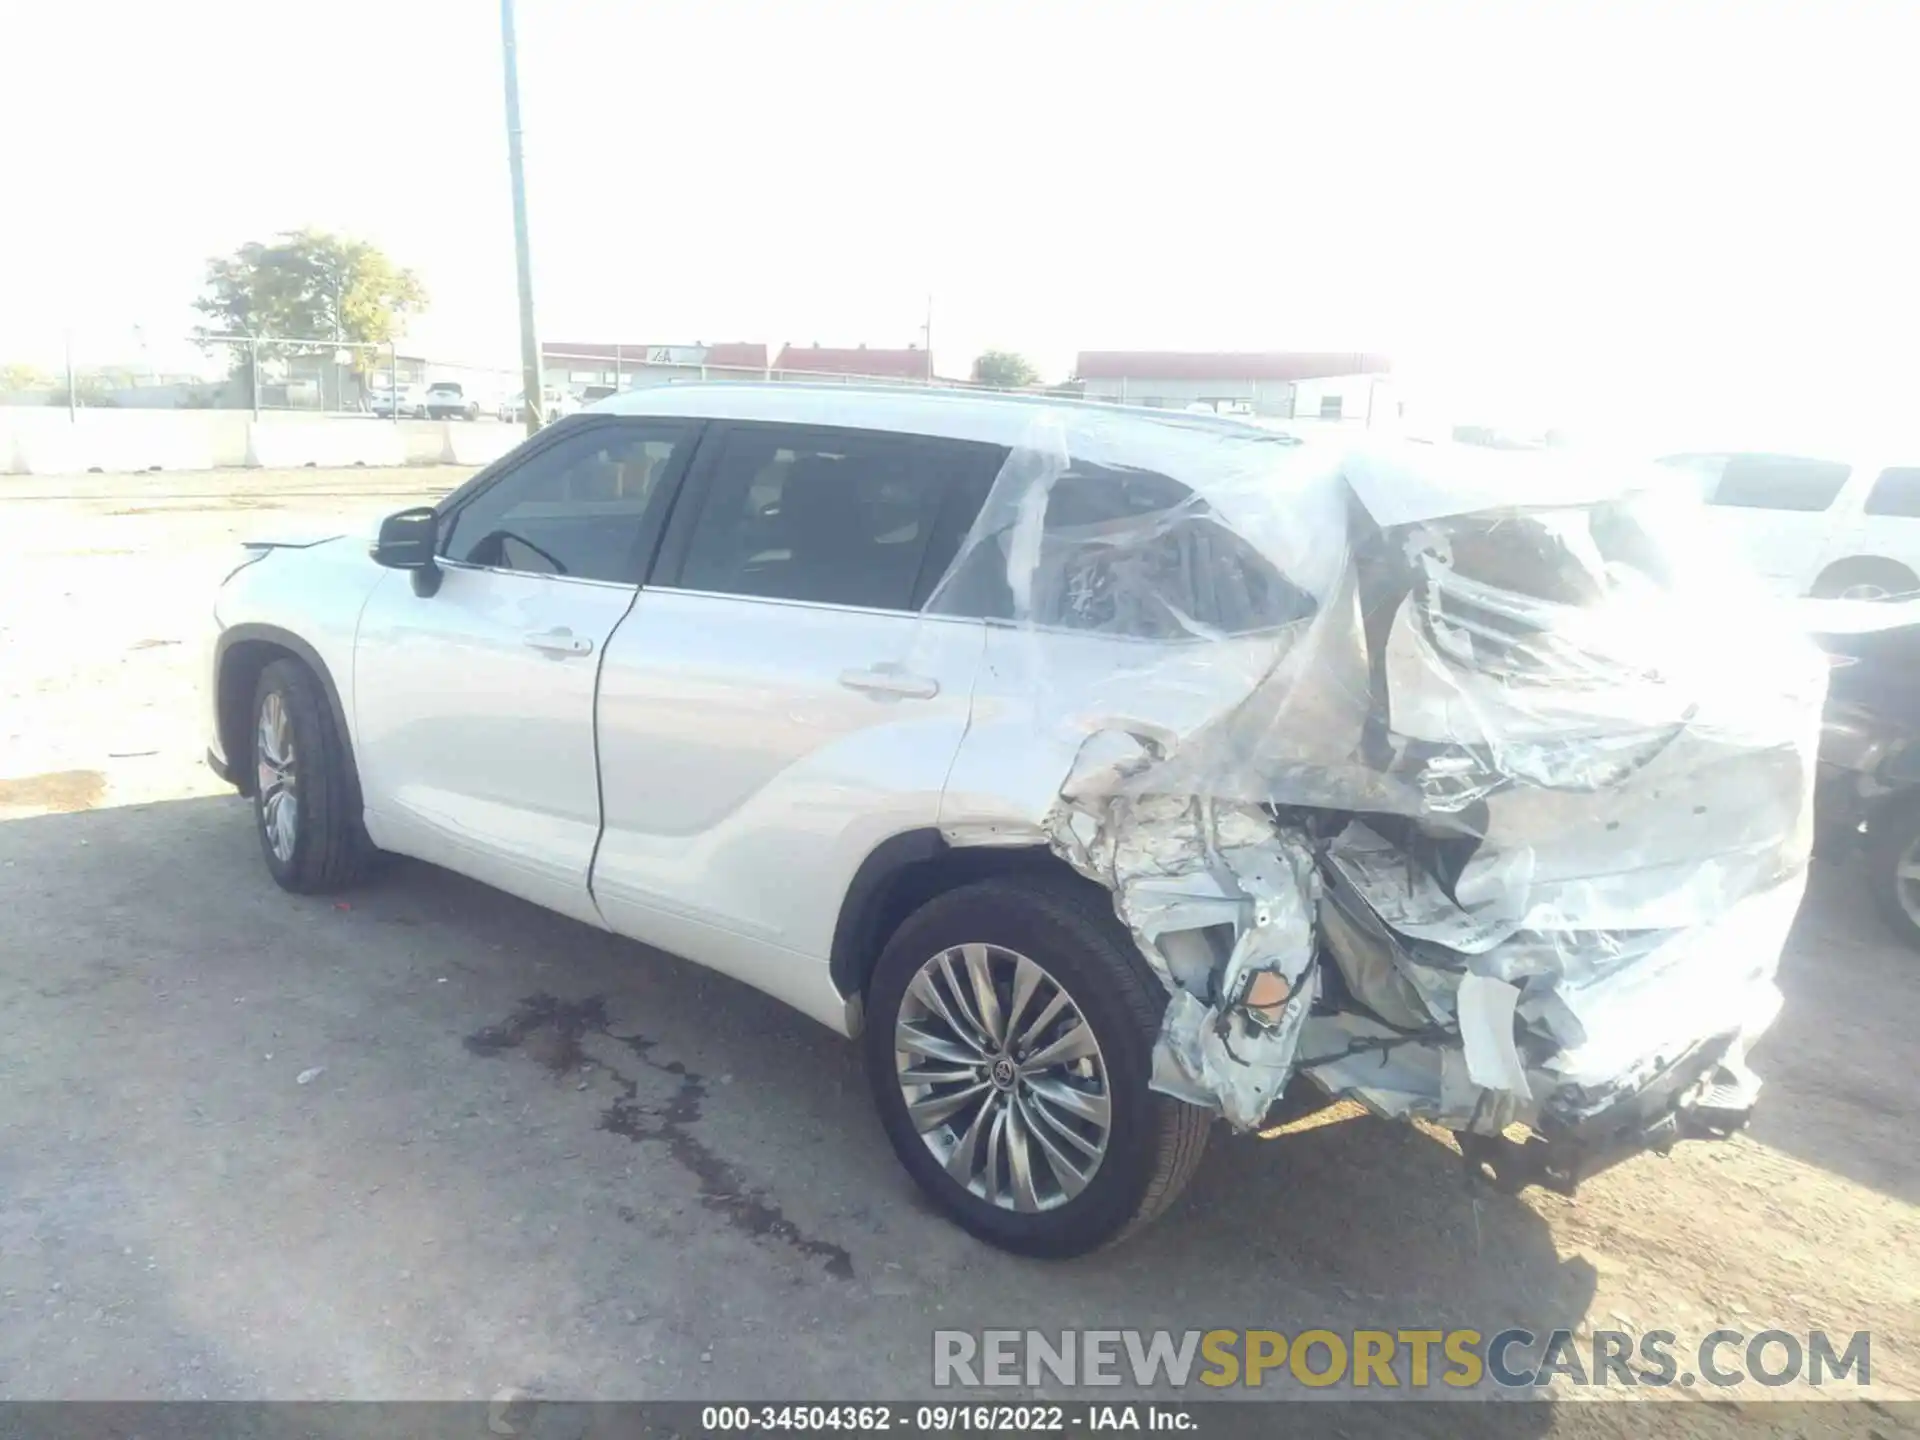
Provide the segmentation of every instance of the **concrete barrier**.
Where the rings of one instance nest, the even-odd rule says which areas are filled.
[[[440,463],[467,466],[480,466],[489,464],[511,451],[526,438],[524,428],[518,425],[478,422],[445,422],[442,427],[444,434],[442,448],[437,458]]]
[[[107,409],[83,411],[74,416],[54,407],[10,409],[0,433],[0,454],[9,473],[30,475],[158,470],[205,470],[215,466],[217,417],[207,412],[124,411]]]
[[[0,473],[40,475],[94,471],[197,470],[232,467],[273,468],[427,465],[481,466],[495,461],[525,439],[521,426],[494,422],[400,420],[279,412],[255,418],[245,410],[159,410],[81,409],[72,416],[62,407],[0,406]]]
[[[400,426],[367,418],[340,418],[334,419],[269,417],[249,423],[245,464],[250,467],[279,469],[304,467],[397,466],[408,463],[408,447]]]
[[[251,421],[246,412],[212,412],[209,417],[212,428],[213,463],[216,468],[238,468],[246,465],[249,450]]]
[[[396,428],[401,432],[406,464],[427,465],[440,463],[445,444],[444,435],[445,422],[418,420],[404,420]]]

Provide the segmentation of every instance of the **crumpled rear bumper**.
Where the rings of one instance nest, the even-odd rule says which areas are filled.
[[[1740,1037],[1725,1034],[1702,1043],[1672,1063],[1639,1091],[1621,1097],[1608,1107],[1570,1121],[1547,1120],[1523,1139],[1461,1131],[1456,1136],[1471,1174],[1508,1194],[1536,1185],[1570,1197],[1584,1181],[1619,1163],[1645,1153],[1667,1153],[1681,1139],[1724,1139],[1744,1128],[1750,1119],[1760,1087],[1758,1079],[1734,1057]]]

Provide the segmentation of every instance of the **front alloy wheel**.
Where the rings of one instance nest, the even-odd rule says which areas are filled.
[[[351,754],[321,682],[312,670],[294,658],[267,663],[258,677],[253,700],[253,803],[262,856],[277,885],[297,893],[318,893],[343,887],[361,875],[371,851],[362,824]]]
[[[261,698],[256,727],[256,768],[263,840],[283,866],[292,862],[298,834],[299,808],[297,761],[292,725],[282,693],[272,689]]]
[[[1097,1037],[1066,989],[1033,959],[1004,947],[974,942],[944,950],[927,961],[910,981],[893,1030],[897,1073],[907,1111],[926,1146],[949,1176],[979,1198],[1000,1208],[1029,1213],[1053,1209],[1080,1195],[1099,1168],[1108,1148],[1112,1111],[1106,1064]]]

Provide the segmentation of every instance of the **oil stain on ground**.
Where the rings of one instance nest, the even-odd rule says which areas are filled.
[[[69,813],[88,810],[98,804],[104,794],[105,776],[97,770],[67,770],[0,780],[0,808],[16,807],[50,813]]]
[[[736,1167],[710,1149],[689,1127],[700,1121],[708,1082],[678,1061],[658,1061],[650,1055],[655,1043],[643,1036],[613,1034],[600,996],[571,1002],[540,993],[523,1000],[505,1022],[479,1030],[463,1042],[470,1053],[491,1057],[517,1049],[557,1075],[588,1067],[599,1069],[612,1080],[622,1094],[601,1113],[599,1128],[637,1143],[658,1145],[698,1182],[701,1206],[720,1215],[732,1227],[756,1238],[778,1241],[808,1257],[823,1261],[827,1274],[839,1279],[853,1279],[852,1257],[843,1247],[806,1236],[763,1192],[750,1185]],[[603,1035],[630,1051],[640,1064],[675,1081],[665,1101],[642,1101],[636,1079],[584,1053],[583,1040],[589,1033]],[[621,1207],[622,1219],[635,1218],[631,1207]]]

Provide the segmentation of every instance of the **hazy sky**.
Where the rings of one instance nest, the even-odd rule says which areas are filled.
[[[540,329],[547,340],[911,342],[934,296],[934,351],[949,374],[987,345],[1023,349],[1058,377],[1079,348],[1385,348],[1411,376],[1546,414],[1840,415],[1920,394],[1913,55],[1920,52],[1920,5],[1628,4],[1187,4],[682,0],[520,0],[521,67]],[[497,11],[493,0],[0,0],[0,97],[8,220],[0,226],[0,359],[55,350],[64,327],[124,360],[135,323],[151,341],[185,332],[206,257],[305,223],[367,236],[422,274],[434,300],[412,337],[430,355],[512,358],[515,322]]]

